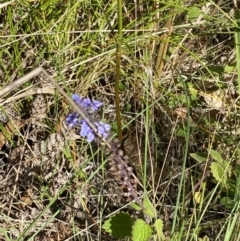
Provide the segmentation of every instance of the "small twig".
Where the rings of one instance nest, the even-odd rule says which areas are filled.
[[[23,84],[37,75],[42,72],[43,68],[41,67],[39,67],[37,68],[24,76],[9,84],[1,90],[0,91],[0,97],[1,99],[4,95],[13,90],[19,86]]]

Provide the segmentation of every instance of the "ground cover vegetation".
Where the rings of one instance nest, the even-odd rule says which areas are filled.
[[[0,4],[0,201],[0,240],[140,240],[189,240],[204,241],[240,240],[240,194],[239,102],[240,74],[239,61],[240,57],[239,14],[235,1],[202,1],[188,0],[155,1],[59,0],[11,0]]]

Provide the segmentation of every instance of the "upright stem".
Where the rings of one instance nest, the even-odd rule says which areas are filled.
[[[236,53],[236,63],[238,78],[237,76],[238,86],[238,91],[240,94],[240,11],[236,6],[234,9],[234,14],[236,23],[235,32],[235,37]]]
[[[116,68],[115,87],[115,97],[116,113],[116,117],[118,136],[118,137],[121,143],[122,141],[122,131],[121,120],[120,103],[119,92],[120,74],[121,55],[121,50],[122,32],[122,1],[120,0],[118,0],[118,34],[116,46]]]

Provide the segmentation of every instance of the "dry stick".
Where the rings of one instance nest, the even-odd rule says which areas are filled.
[[[14,90],[16,88],[32,78],[39,74],[44,69],[41,67],[39,67],[37,68],[24,76],[11,83],[5,87],[1,90],[0,91],[0,97],[4,97],[3,96],[10,91]]]

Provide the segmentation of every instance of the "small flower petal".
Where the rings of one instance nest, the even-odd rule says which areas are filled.
[[[80,134],[82,137],[86,137],[87,136],[90,131],[91,133],[91,129],[88,125],[85,120],[82,120],[82,122]]]
[[[101,122],[95,122],[94,124],[96,125],[97,129],[97,130],[99,134],[100,135],[104,138],[106,139],[108,137],[109,133],[108,133],[110,130],[111,126],[108,124],[104,123],[100,121]]]
[[[100,121],[99,124],[100,122],[101,126],[102,124],[105,130],[106,131],[108,131],[106,132],[110,131],[111,127],[110,125]]]
[[[85,108],[91,107],[91,103],[92,104],[90,99],[88,98],[84,98],[82,103],[83,107],[87,107]]]
[[[95,136],[92,131],[90,131],[87,136],[87,140],[88,142],[92,142],[94,140]]]
[[[75,94],[73,94],[72,97],[73,101],[80,105],[81,105],[82,101],[82,99],[79,95]]]
[[[101,136],[105,131],[104,126],[101,124],[97,122],[95,122],[95,124],[97,127],[98,132]]]
[[[100,107],[104,104],[102,102],[95,100],[93,100],[92,103],[92,110],[94,111],[98,111],[99,107]]]

